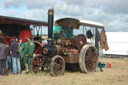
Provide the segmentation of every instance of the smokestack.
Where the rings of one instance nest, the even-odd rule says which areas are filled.
[[[48,44],[51,45],[52,43],[52,39],[53,27],[54,14],[54,10],[53,9],[49,9],[48,12],[48,38],[51,40],[48,40]]]

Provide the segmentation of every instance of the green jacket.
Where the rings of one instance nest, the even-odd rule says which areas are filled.
[[[35,43],[34,43],[31,41],[27,41],[26,43],[25,50],[25,54],[28,54],[29,57],[32,57],[35,49]]]
[[[22,41],[22,43],[18,43],[19,51],[21,57],[22,59],[25,55],[24,56],[25,49],[25,45]]]

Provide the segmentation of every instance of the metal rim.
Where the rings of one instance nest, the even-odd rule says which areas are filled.
[[[32,72],[36,74],[37,73],[41,71],[42,69],[43,60],[41,55],[35,55],[32,60],[32,65],[31,63],[32,67],[31,65]]]
[[[61,56],[57,55],[53,57],[51,61],[51,75],[54,76],[60,76],[64,74],[65,67],[65,63],[63,58]]]
[[[86,72],[87,73],[92,72],[96,69],[98,62],[98,53],[95,47],[91,45],[86,45],[82,48],[79,59],[79,64],[82,72]]]
[[[87,50],[85,54],[85,58],[82,60],[85,60],[84,66],[85,65],[88,72],[91,72],[95,70],[97,66],[98,61],[97,63],[98,59],[97,61],[98,57],[97,50],[92,46],[90,46]]]

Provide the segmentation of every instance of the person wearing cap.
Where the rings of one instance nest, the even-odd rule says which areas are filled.
[[[27,40],[25,48],[25,53],[24,62],[26,70],[26,73],[29,73],[31,70],[30,65],[31,67],[31,59],[32,59],[35,48],[35,44],[32,40],[32,37],[27,37]]]
[[[12,59],[13,73],[11,74],[17,74],[21,73],[20,59],[20,55],[17,49],[18,49],[18,42],[16,41],[16,37],[14,37],[12,38],[13,42],[12,40],[10,47],[10,51]]]
[[[22,38],[19,38],[18,49],[18,50],[20,54],[20,58],[21,66],[21,70],[24,70],[24,65],[23,61],[25,54],[24,56],[25,49],[25,45],[23,41],[22,42]]]

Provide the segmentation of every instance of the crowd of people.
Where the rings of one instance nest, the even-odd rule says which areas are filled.
[[[3,36],[0,36],[0,77],[2,74],[2,76],[6,75],[7,77],[10,71],[13,74],[19,74],[23,71],[21,70],[26,70],[25,74],[26,72],[26,74],[30,72],[31,72],[31,61],[35,48],[35,44],[32,40],[32,37],[29,36],[25,39],[27,39],[27,41],[25,44],[22,40],[22,38],[19,38],[19,39],[15,37],[13,37],[10,46],[8,42],[5,43],[5,40]]]

